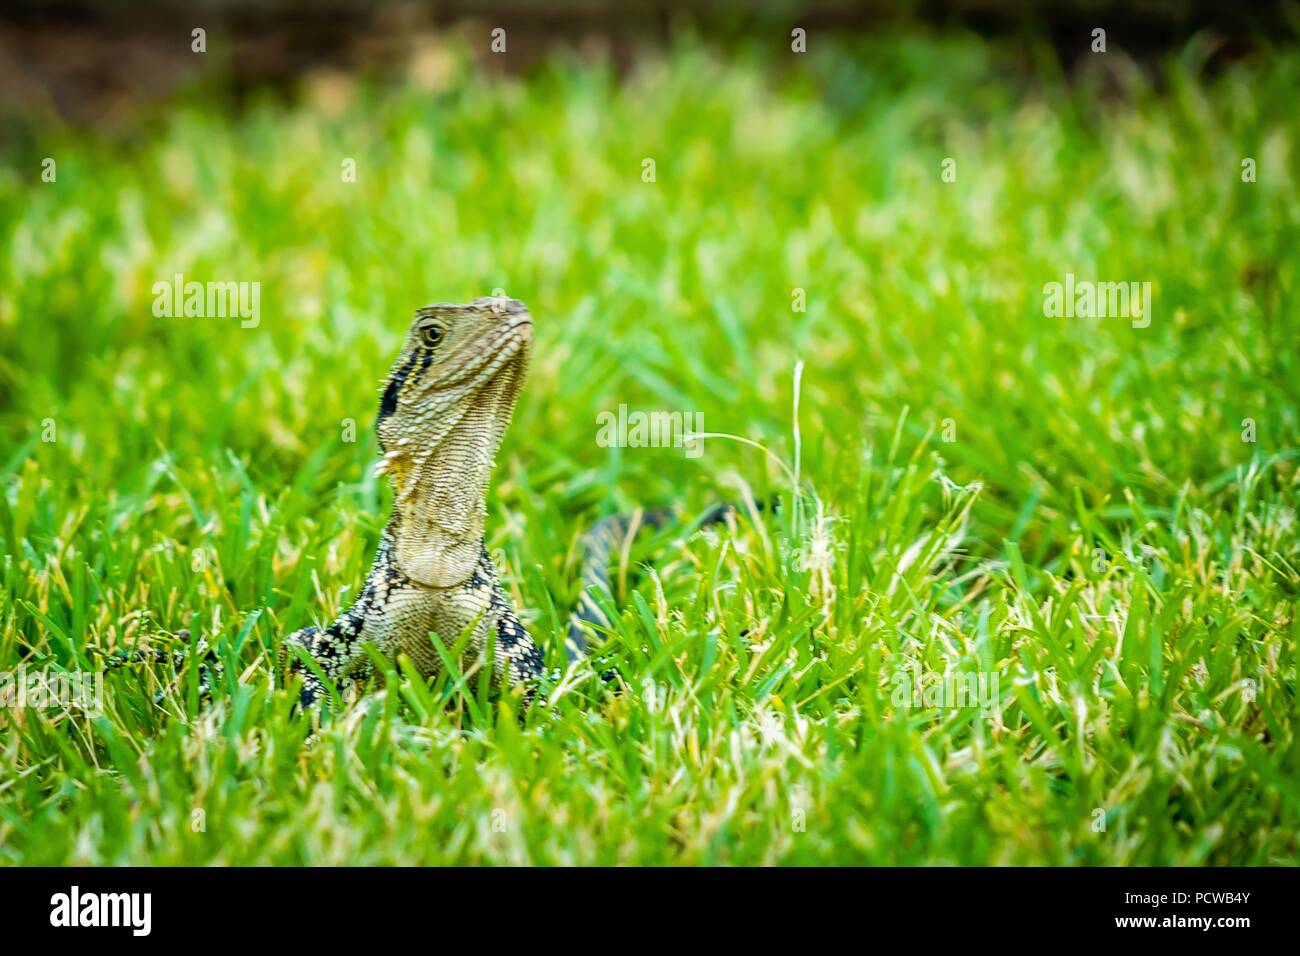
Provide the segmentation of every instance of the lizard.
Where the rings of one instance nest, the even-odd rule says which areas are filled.
[[[491,647],[491,686],[498,690],[524,684],[527,701],[543,671],[544,656],[515,611],[483,540],[486,497],[495,457],[510,421],[526,375],[533,338],[532,316],[520,300],[503,297],[480,297],[467,304],[437,304],[418,309],[384,385],[375,427],[382,456],[376,470],[390,478],[395,498],[372,565],[355,602],[327,626],[303,628],[284,638],[281,659],[302,677],[301,705],[315,705],[324,690],[320,674],[334,682],[359,680],[370,672],[367,642],[389,658],[404,652],[424,677],[437,672],[441,663],[428,634],[433,631],[449,646],[468,631],[467,654],[481,660]],[[304,654],[317,666],[305,666]]]
[[[329,625],[304,627],[283,638],[280,649],[281,668],[302,680],[299,704],[306,709],[320,703],[326,689],[322,676],[337,687],[362,680],[372,672],[367,643],[389,658],[405,653],[423,676],[436,674],[442,664],[429,635],[432,631],[448,646],[469,632],[465,652],[490,668],[490,684],[496,691],[523,685],[525,706],[534,698],[544,667],[544,655],[518,616],[483,541],[486,500],[494,460],[522,389],[533,341],[533,318],[521,301],[504,297],[481,297],[467,304],[435,304],[418,309],[384,385],[374,427],[382,456],[376,468],[392,482],[394,502],[372,564],[356,600]],[[660,528],[676,517],[676,509],[661,507],[602,519],[582,539],[582,592],[565,631],[567,658],[572,663],[590,654],[593,634],[611,627],[598,596],[613,604],[608,574],[614,548],[643,527]],[[206,694],[221,665],[208,642],[202,638],[195,647],[201,658],[200,687]],[[112,666],[139,660],[167,661],[180,667],[186,654],[137,651],[111,661]],[[719,523],[736,510],[732,505],[719,505],[703,515],[696,527]]]

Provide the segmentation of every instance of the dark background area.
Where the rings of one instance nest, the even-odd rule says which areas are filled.
[[[410,0],[211,0],[128,3],[117,0],[40,0],[6,5],[0,19],[0,134],[18,120],[114,126],[143,107],[195,82],[237,101],[254,89],[290,90],[305,74],[334,70],[384,75],[403,68],[441,34],[481,35],[484,64],[488,69],[521,70],[560,47],[581,55],[607,55],[623,69],[643,50],[690,32],[715,45],[789,44],[789,30],[798,25],[808,30],[811,51],[820,37],[963,28],[992,38],[1027,34],[1050,39],[1067,71],[1086,52],[1092,28],[1105,27],[1109,44],[1141,62],[1201,36],[1209,68],[1244,57],[1275,40],[1300,34],[1300,5],[1293,3],[1227,3],[1216,0],[1141,0],[1127,3],[1078,0],[1015,3],[1002,0],[939,0],[911,2],[815,0],[753,4],[701,4],[672,0],[603,0],[414,2]],[[489,34],[498,25],[508,30],[508,56],[490,56]],[[207,54],[198,56],[189,47],[195,26],[207,31]]]

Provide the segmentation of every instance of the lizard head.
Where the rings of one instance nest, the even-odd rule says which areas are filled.
[[[396,495],[391,529],[396,563],[409,578],[430,588],[456,587],[473,573],[481,551],[486,494],[495,457],[523,383],[532,339],[532,319],[522,302],[506,298],[479,298],[466,305],[438,304],[419,309],[385,385],[375,428],[383,455],[378,470],[390,474]]]

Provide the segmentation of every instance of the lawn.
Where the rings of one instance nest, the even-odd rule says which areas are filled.
[[[938,35],[719,50],[689,35],[619,71],[605,61],[556,56],[518,74],[486,69],[453,40],[432,49],[400,83],[318,75],[293,96],[259,94],[235,108],[199,84],[122,134],[48,125],[0,150],[0,672],[97,672],[111,650],[212,640],[229,666],[206,704],[188,666],[175,689],[163,664],[110,671],[101,707],[0,709],[0,862],[12,864],[1293,864],[1300,853],[1300,745],[1296,733],[1300,359],[1300,54],[1283,46],[1210,70],[1198,44],[1139,68],[1115,48],[1065,71],[1048,46]],[[450,670],[427,682],[395,662],[385,688],[312,729],[271,665],[284,634],[331,617],[354,597],[372,557],[392,493],[372,472],[378,389],[416,307],[497,290],[526,301],[537,323],[532,370],[498,461],[486,531],[510,591],[557,672],[545,705],[528,711]],[[621,678],[606,685],[586,666],[565,671],[560,635],[578,591],[579,536],[603,514],[677,502],[684,522],[638,539],[619,562],[616,624],[604,648]],[[600,444],[597,421],[620,406],[704,417],[704,451]],[[260,283],[257,319],[157,315],[155,284],[188,280]],[[1149,283],[1145,318],[1050,315],[1046,286],[1073,281]],[[781,505],[696,534],[687,520],[717,502],[756,499]]]

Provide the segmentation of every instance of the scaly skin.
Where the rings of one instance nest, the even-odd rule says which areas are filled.
[[[542,673],[543,657],[512,608],[482,541],[485,500],[495,456],[521,390],[532,341],[532,320],[522,302],[503,298],[480,298],[467,305],[434,305],[419,310],[386,384],[375,428],[384,454],[379,469],[390,476],[397,497],[373,564],[356,602],[327,627],[306,627],[284,639],[288,664],[303,676],[302,704],[318,702],[324,689],[320,680],[292,649],[299,648],[336,684],[367,676],[371,662],[363,647],[368,642],[389,658],[404,652],[423,675],[435,674],[443,664],[428,634],[433,631],[448,649],[470,630],[465,664],[481,661],[492,644],[491,678],[494,688],[530,683]]]

